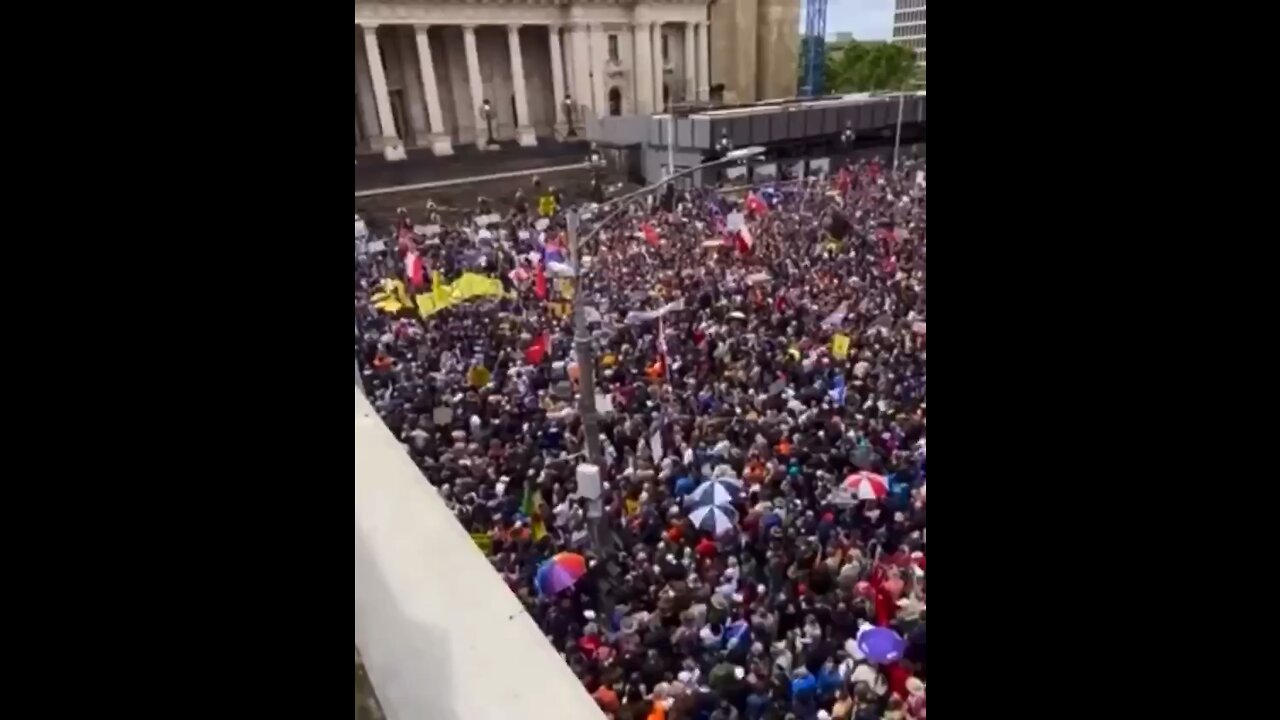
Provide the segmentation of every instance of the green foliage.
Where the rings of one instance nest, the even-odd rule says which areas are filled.
[[[898,90],[908,87],[916,74],[914,52],[905,46],[888,43],[872,43],[853,41],[838,47],[828,48],[824,73],[826,92],[831,93],[860,92],[884,90]]]

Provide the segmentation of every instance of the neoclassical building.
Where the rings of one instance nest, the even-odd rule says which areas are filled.
[[[526,146],[537,144],[539,138],[563,137],[571,128],[582,135],[587,114],[604,115],[660,112],[668,101],[707,100],[709,91],[709,17],[707,0],[355,0],[355,139],[357,152],[383,152],[390,160],[404,157],[404,147],[429,147],[437,155],[450,155],[456,143],[486,146],[491,131],[494,141],[515,140]]]

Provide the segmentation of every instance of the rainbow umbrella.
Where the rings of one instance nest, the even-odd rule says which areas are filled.
[[[542,596],[554,595],[574,585],[587,572],[587,565],[585,559],[579,554],[567,552],[561,552],[542,564],[537,571],[535,578],[535,585]]]

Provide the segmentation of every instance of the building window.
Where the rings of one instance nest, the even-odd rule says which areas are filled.
[[[617,34],[609,34],[607,39],[608,47],[608,59],[615,63],[619,62],[619,42]]]
[[[665,33],[661,35],[661,56],[664,63],[669,62],[668,45],[668,37]]]
[[[613,116],[618,116],[622,114],[622,100],[621,91],[616,87],[612,87],[609,91],[608,96],[609,110],[609,114]]]

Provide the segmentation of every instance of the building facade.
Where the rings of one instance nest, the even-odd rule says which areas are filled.
[[[523,146],[537,145],[538,138],[564,138],[571,130],[582,136],[587,116],[661,112],[669,102],[708,100],[710,86],[708,1],[704,0],[355,0],[355,152],[381,152],[389,159],[403,159],[406,147],[429,147],[437,155],[450,155],[458,143],[490,148],[490,141],[516,141]]]
[[[926,65],[926,0],[895,0],[895,10],[892,37],[894,43],[912,48],[916,55],[917,63],[920,69],[920,76],[923,81]]]
[[[796,95],[796,81],[799,65],[801,0],[719,0],[710,7],[712,48],[711,65],[712,84],[724,84],[724,103],[747,103],[770,99],[790,98]]]

